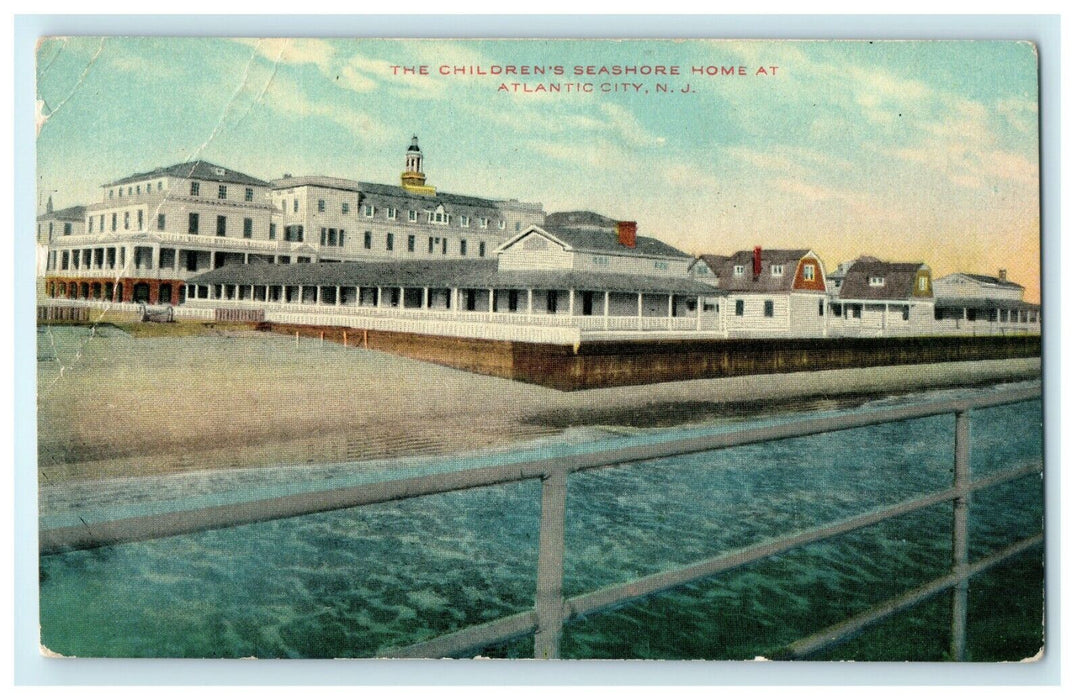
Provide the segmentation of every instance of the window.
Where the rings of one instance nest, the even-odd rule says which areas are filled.
[[[189,213],[188,234],[199,234],[199,213]]]
[[[130,186],[127,188],[127,192],[128,196],[131,196],[132,194],[132,187]]]
[[[326,206],[326,201],[320,198],[317,202],[317,212],[321,213],[325,212]]]
[[[745,273],[745,265],[734,265],[733,272],[734,276],[743,276]]]
[[[803,267],[803,279],[806,281],[813,281],[816,279],[815,270],[815,264],[805,264]]]
[[[418,212],[415,210],[408,210],[408,220],[411,222],[417,222],[418,216]]]
[[[321,238],[320,245],[324,247],[327,243],[327,228],[321,228]]]
[[[831,304],[831,309],[833,317],[842,317],[842,304]]]
[[[297,198],[293,198],[293,212],[296,213],[299,211],[299,202]]]
[[[853,305],[851,308],[851,317],[855,319],[861,318],[862,314],[862,307],[858,305]]]
[[[460,227],[468,227],[470,223],[470,217],[460,215]]]
[[[869,286],[874,287],[881,287],[885,286],[885,278],[881,276],[870,276],[868,279]]]
[[[435,241],[434,237],[429,236],[428,239],[428,253],[431,254],[434,252],[434,245]]]
[[[364,216],[370,218],[374,217],[374,206],[367,203],[364,207]]]
[[[137,211],[137,230],[143,230],[143,226],[144,222],[143,217],[143,210],[141,209]]]
[[[503,219],[498,222],[498,229],[500,230],[504,230],[505,228],[506,223]]]
[[[245,192],[244,199],[245,201],[249,202],[253,201],[254,197],[254,193],[253,188],[245,188]]]
[[[824,316],[825,308],[825,304],[824,300],[820,299],[818,303],[818,314],[820,317]]]
[[[921,291],[928,291],[928,278],[923,276],[918,278],[918,289]]]
[[[72,231],[72,224],[69,222],[64,223],[63,234],[65,236],[71,235]]]
[[[166,226],[166,221],[165,214],[157,214],[157,230],[161,231],[165,230]]]
[[[557,309],[557,305],[558,299],[556,290],[549,290],[547,293],[547,311],[550,313],[556,313]]]
[[[744,301],[739,299],[735,301],[734,314],[736,316],[744,316]]]
[[[412,235],[408,235],[407,242],[407,248],[408,252],[415,252],[415,235],[410,234]]]
[[[291,225],[284,227],[284,240],[291,242],[303,242],[303,225]]]
[[[275,240],[277,231],[276,230],[276,223],[269,223],[269,240]]]
[[[111,231],[117,231],[117,213],[114,211],[111,215]]]
[[[910,311],[910,306],[902,306],[902,321],[909,321]],[[991,320],[995,320],[994,317],[995,312],[993,310]]]
[[[393,207],[386,207],[386,218],[390,220],[396,219],[397,215],[397,209]]]
[[[341,213],[344,214],[348,214],[349,212],[349,203],[344,201],[341,205]]]
[[[243,238],[252,238],[252,234],[253,224],[252,219],[247,217],[243,219]]]
[[[226,217],[223,215],[218,215],[216,219],[216,235],[221,237],[226,235]]]
[[[69,269],[69,251],[62,251],[61,260],[61,269],[65,270]]]
[[[448,239],[446,238],[442,238],[442,254],[445,255],[447,254],[448,246]]]
[[[516,222],[515,227],[515,231],[518,232],[521,230],[521,222]]]
[[[130,212],[125,211],[124,214],[124,229],[127,230],[130,228]]]
[[[197,181],[192,181],[190,184],[190,196],[199,196],[200,192],[200,183]]]
[[[668,270],[668,263],[661,261],[654,261],[654,269],[664,270]]]
[[[163,181],[160,181],[160,179],[157,183],[157,189],[158,191],[162,191],[163,187]]]
[[[218,185],[218,199],[227,199],[227,189],[226,185]]]
[[[460,239],[460,255],[465,256],[467,253],[467,241],[464,239]]]
[[[609,263],[609,259],[604,256],[592,256],[592,261],[594,265],[599,266],[607,266]]]
[[[781,276],[784,271],[784,265],[771,265],[770,271],[772,276]]]
[[[142,193],[142,190],[141,185],[137,185],[136,188],[136,194],[138,195]]]
[[[389,232],[388,231],[386,238],[386,248],[389,252],[394,250],[394,234]]]
[[[480,241],[482,242],[479,242],[479,257],[485,257],[486,253],[486,245],[484,241]]]
[[[105,228],[105,215],[103,214],[99,216],[99,227],[98,227],[100,232],[104,232]]]
[[[771,300],[765,300],[764,303],[764,316],[771,319],[774,315],[774,302]]]
[[[111,199],[112,199],[114,195],[114,192],[111,188],[108,192],[108,198]]]
[[[92,216],[88,218],[88,233],[93,233],[94,231],[94,220]]]
[[[372,235],[371,231],[364,231],[364,249],[371,249],[372,245]]]
[[[480,218],[479,219],[479,227],[483,229],[487,229],[489,220],[487,217],[482,217]]]

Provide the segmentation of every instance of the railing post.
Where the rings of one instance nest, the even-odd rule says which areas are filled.
[[[964,573],[968,567],[968,525],[970,466],[970,412],[966,410],[956,412],[954,486],[958,489],[966,489],[954,501],[952,573]],[[965,654],[968,592],[969,579],[964,577],[954,588],[952,597],[951,658],[956,661],[963,661]]]
[[[536,610],[538,623],[534,641],[534,656],[538,659],[559,659],[559,643],[562,630],[564,601],[562,591],[564,547],[567,470],[560,468],[543,477],[539,543],[539,555],[537,575]]]

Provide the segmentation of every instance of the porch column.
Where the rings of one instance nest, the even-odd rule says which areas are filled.
[[[382,296],[381,291],[381,287],[378,286],[374,289],[376,290],[375,301],[375,305],[377,308],[381,306]]]
[[[449,291],[450,296],[451,308],[451,312],[458,312],[459,308],[459,292],[458,288],[451,288]]]
[[[250,294],[249,298],[252,302],[256,301],[254,292],[256,285],[252,284],[251,286],[250,284]]]
[[[399,291],[399,300],[398,304],[400,309],[404,309],[406,307],[405,298],[405,288],[400,286]]]
[[[701,296],[696,297],[696,328],[697,332],[702,330],[702,318],[703,300]]]
[[[356,306],[360,307],[362,304],[362,292],[360,286],[356,286]]]
[[[673,304],[674,298],[674,294],[668,294],[668,316],[673,317],[675,316],[675,310]]]
[[[423,288],[422,304],[422,308],[426,309],[429,308],[430,302],[430,290],[427,286]]]
[[[605,330],[609,330],[609,307],[610,293],[607,289],[604,293],[603,312],[603,326]]]
[[[335,299],[334,306],[341,306],[341,300],[342,296],[341,291],[341,287],[336,285],[335,290]]]
[[[638,305],[637,309],[638,323],[638,330],[643,331],[643,293],[639,291],[638,296]]]
[[[249,253],[245,252],[243,260],[245,265],[249,264]]]
[[[533,311],[533,292],[532,287],[527,289],[527,316],[532,315]]]
[[[490,314],[494,313],[495,309],[495,291],[492,287],[489,290],[489,312]]]
[[[569,316],[574,316],[575,291],[572,287],[569,291]]]

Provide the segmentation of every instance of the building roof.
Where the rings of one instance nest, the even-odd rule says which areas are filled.
[[[585,227],[613,231],[617,221],[592,211],[579,210],[580,211],[554,212],[546,215],[544,222],[545,229],[554,228],[569,229]]]
[[[269,183],[246,174],[200,160],[158,168],[149,172],[137,173],[103,185],[107,187],[136,182],[166,176],[207,181],[228,183],[266,187]]]
[[[80,221],[84,219],[87,207],[82,205],[78,205],[63,209],[45,213],[37,217],[38,221],[45,220]]]
[[[632,248],[620,243],[614,228],[603,230],[550,227],[546,226],[543,231],[564,242],[577,252],[617,253],[627,255],[686,258],[691,259],[690,255],[666,243],[648,236],[636,235],[636,245]]]
[[[417,201],[419,207],[426,207],[430,208],[442,203],[451,205],[484,208],[499,208],[499,201],[485,198],[441,192],[432,195],[407,190],[400,186],[365,182],[325,176],[311,175],[307,176],[292,176],[271,181],[270,185],[272,189],[281,189],[305,186],[314,186]]]
[[[908,299],[912,297],[917,272],[927,267],[922,263],[893,263],[873,259],[855,261],[847,272],[838,296],[842,299],[862,299],[881,300]],[[872,277],[883,277],[884,286],[871,286],[868,279]]]
[[[372,287],[377,286],[487,288],[510,289],[574,289],[603,291],[696,294],[707,294],[718,291],[709,285],[689,279],[573,271],[500,271],[496,259],[447,261],[437,260],[325,263],[305,263],[282,265],[259,263],[226,266],[196,276],[188,280],[189,284],[294,285],[351,286]]]
[[[988,311],[996,309],[1015,310],[1040,310],[1041,305],[1014,299],[968,298],[958,298],[942,297],[936,299],[935,304],[936,308],[947,309],[974,309],[980,311]]]
[[[961,273],[953,273],[939,279],[948,279],[952,277],[963,277],[984,285],[992,285],[997,287],[1013,289],[1025,289],[1022,285],[1006,280],[1002,280],[995,276],[977,274],[960,272]]]
[[[703,255],[699,258],[707,264],[718,279],[718,288],[729,291],[754,292],[778,292],[791,290],[795,279],[796,264],[811,253],[808,249],[765,249],[761,251],[762,272],[756,279],[753,274],[754,250],[739,251],[730,256],[714,255]],[[769,273],[770,265],[784,265],[783,275],[776,276]],[[733,269],[739,265],[744,265],[744,275],[736,275]]]

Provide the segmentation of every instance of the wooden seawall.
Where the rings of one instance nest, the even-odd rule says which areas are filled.
[[[584,342],[578,347],[506,341],[493,341],[335,327],[261,323],[259,329],[314,338],[348,346],[378,350],[478,373],[542,385],[567,391],[707,378],[880,366],[1037,357],[1041,355],[1041,336],[948,336],[876,338],[600,341]]]

